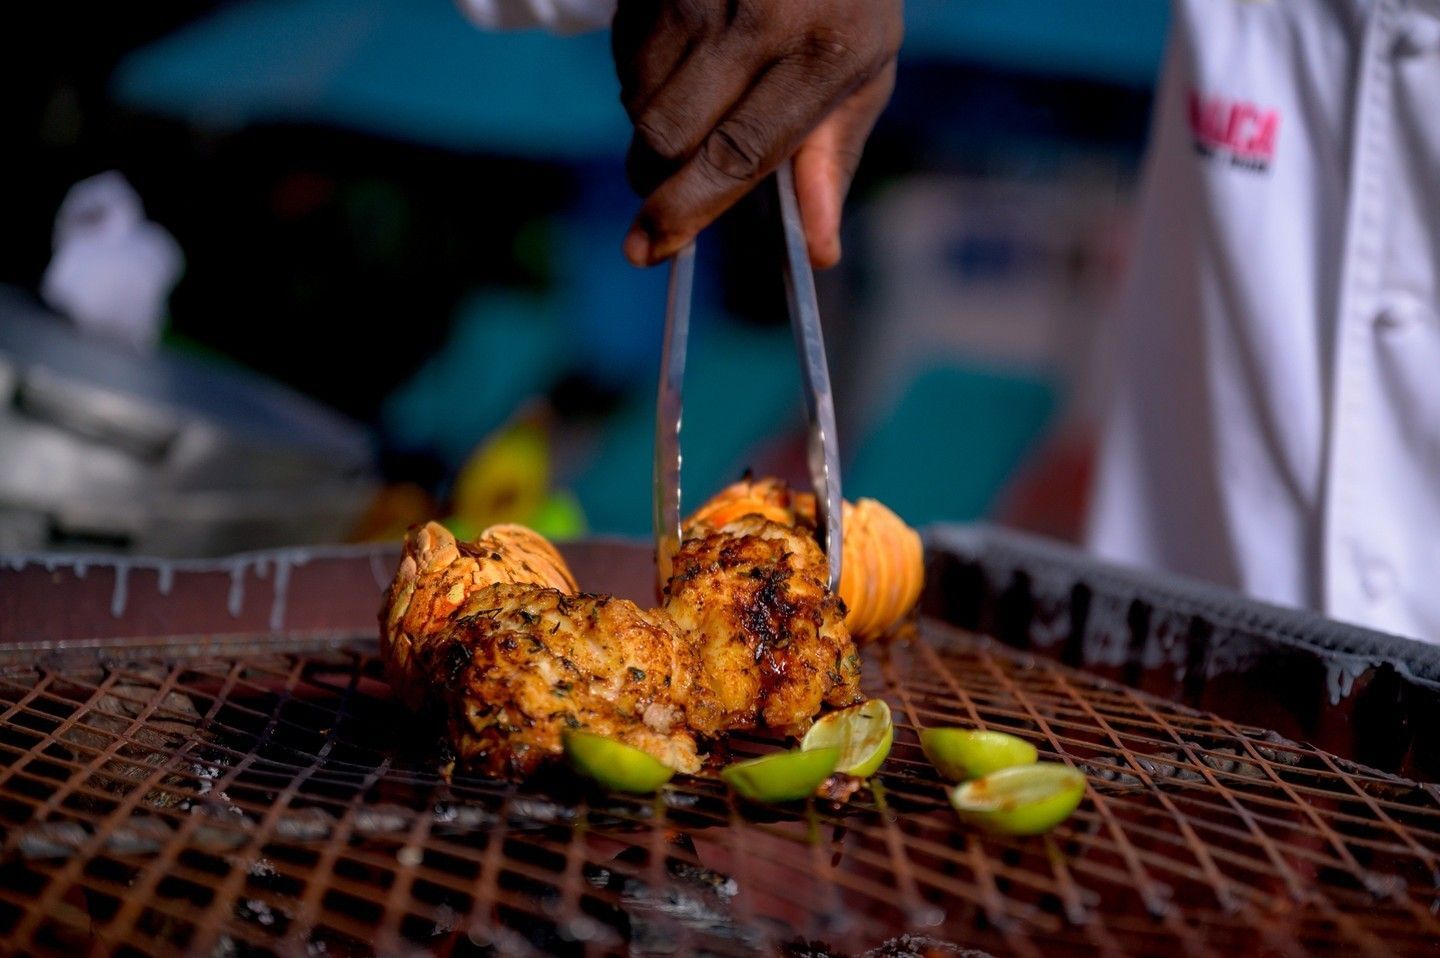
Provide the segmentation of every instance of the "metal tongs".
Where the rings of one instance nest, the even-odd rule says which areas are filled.
[[[838,592],[842,568],[843,539],[841,482],[833,400],[813,276],[796,197],[792,162],[788,161],[777,170],[774,178],[779,200],[785,248],[784,276],[791,324],[801,362],[808,420],[808,465],[817,505],[817,538],[828,559],[830,591]],[[672,258],[657,400],[654,458],[654,517],[658,586],[662,594],[671,577],[673,560],[681,542],[681,452],[682,394],[693,283],[695,249],[692,241]]]

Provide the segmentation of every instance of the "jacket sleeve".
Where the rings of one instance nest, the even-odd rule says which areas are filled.
[[[608,26],[614,14],[616,0],[458,0],[460,7],[470,19],[483,28],[502,30],[511,29],[541,28],[558,33],[576,33],[599,29]]]

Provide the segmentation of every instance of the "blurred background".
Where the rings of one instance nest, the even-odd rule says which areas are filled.
[[[648,535],[654,381],[664,309],[665,270],[636,271],[620,255],[620,241],[637,204],[622,176],[628,134],[604,34],[570,37],[477,31],[448,0],[160,0],[130,5],[44,4],[7,37],[6,162],[0,205],[0,552],[63,548],[202,556],[282,544],[393,538],[413,522],[440,517],[462,533],[502,520],[524,521],[551,535]],[[1078,533],[1088,482],[1104,319],[1123,271],[1132,199],[1167,18],[1165,0],[911,0],[896,97],[873,137],[849,203],[843,265],[818,277],[840,414],[847,497],[877,496],[914,524],[987,518],[1071,539]],[[746,201],[702,237],[686,395],[685,486],[690,507],[749,469],[804,481],[803,409],[781,286],[777,222],[762,201]]]

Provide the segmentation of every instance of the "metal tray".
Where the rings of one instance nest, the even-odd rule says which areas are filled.
[[[1024,534],[982,526],[950,526],[931,529],[925,613],[1165,698],[1266,727],[1369,765],[1435,783],[1440,777],[1440,647],[1333,621],[1308,612],[1267,605],[1200,582],[1103,563],[1078,550]]]
[[[392,703],[374,655],[374,608],[396,558],[392,549],[271,552],[212,563],[24,561],[0,563],[0,952],[143,954],[705,954],[1170,955],[1434,954],[1440,937],[1440,789],[1357,763],[1306,738],[1340,725],[1386,674],[1411,708],[1435,692],[1427,648],[1263,608],[1202,588],[1097,566],[1063,550],[991,530],[932,529],[931,577],[916,634],[866,651],[865,691],[889,699],[897,720],[896,748],[880,776],[847,805],[748,806],[709,777],[683,778],[654,799],[602,795],[558,774],[519,785],[439,772],[437,732]],[[1045,839],[995,839],[959,825],[916,741],[917,728],[961,723],[1008,730],[1088,772],[1092,788],[1074,817]],[[565,550],[585,587],[645,599],[651,572],[645,549],[596,541]],[[1268,688],[1293,736],[1243,717],[1272,706],[1218,689],[1254,688],[1278,658],[1321,690],[1307,697]],[[774,746],[760,737],[734,736],[728,750],[739,757]],[[1408,738],[1393,767],[1424,767],[1424,748]],[[1330,695],[1330,664],[1348,666],[1349,694]],[[1346,740],[1362,751],[1379,747],[1353,730]],[[1072,664],[1005,644],[1035,645]]]

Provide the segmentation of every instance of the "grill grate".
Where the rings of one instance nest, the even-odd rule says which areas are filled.
[[[819,803],[775,809],[740,804],[715,779],[684,778],[659,797],[612,796],[585,790],[563,774],[521,786],[437,773],[445,758],[435,732],[392,703],[370,640],[264,646],[193,643],[183,659],[148,646],[111,645],[107,664],[54,661],[0,671],[0,819],[6,832],[0,867],[0,941],[32,953],[393,954],[425,949],[451,954],[745,954],[781,946],[802,954],[858,954],[889,942],[887,954],[983,952],[1020,955],[1434,954],[1440,933],[1440,789],[1378,773],[1254,728],[1242,727],[925,620],[918,638],[866,653],[867,693],[888,698],[898,723],[895,748],[878,782],[842,808]],[[1088,772],[1091,790],[1075,817],[1045,839],[994,839],[960,827],[916,741],[915,728],[946,723],[1006,729]],[[738,736],[728,746],[739,757],[770,743]]]

